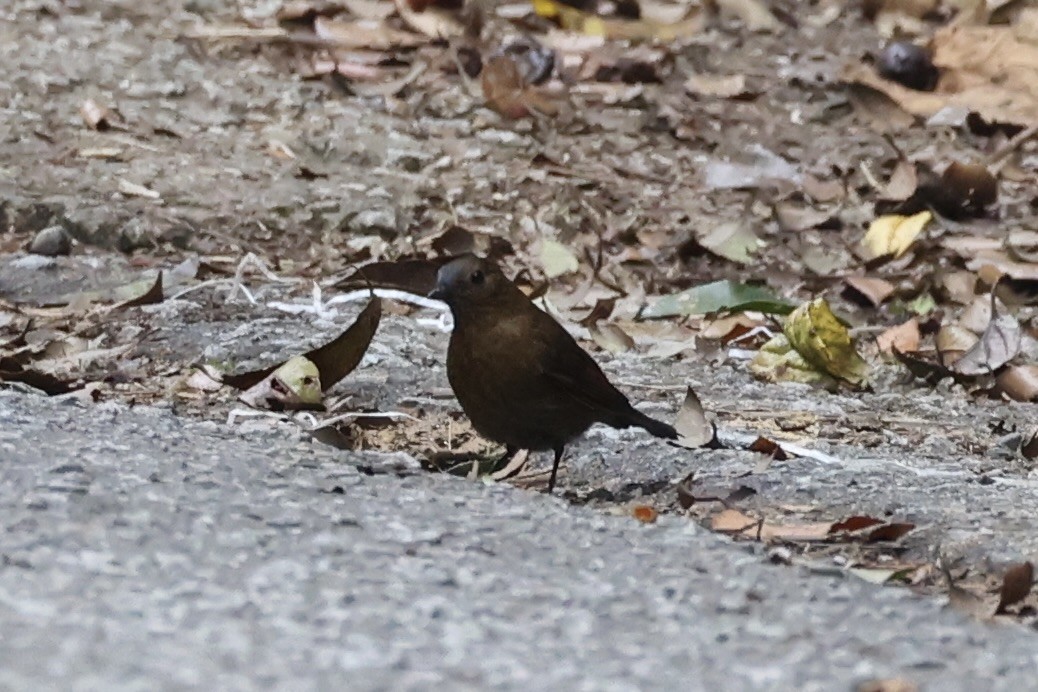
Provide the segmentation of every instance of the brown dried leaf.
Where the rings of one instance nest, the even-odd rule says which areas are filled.
[[[896,541],[914,529],[915,525],[911,523],[900,523],[892,522],[868,532],[865,540],[867,543],[882,542],[892,542]]]
[[[643,523],[650,524],[655,523],[658,517],[658,511],[650,505],[637,505],[632,508],[631,513],[634,518]]]
[[[905,159],[899,159],[895,168],[880,195],[881,199],[892,201],[904,201],[912,197],[918,187],[918,179],[915,164]]]
[[[752,451],[768,455],[774,460],[779,461],[783,461],[788,459],[787,455],[780,445],[771,440],[760,436],[747,448]]]
[[[322,391],[326,391],[344,377],[355,369],[362,359],[378,327],[382,314],[381,300],[375,298],[370,301],[351,326],[333,341],[307,352],[304,357],[313,363],[318,372]],[[238,389],[249,389],[266,378],[285,363],[276,366],[234,375],[225,375],[222,382]]]
[[[852,533],[857,531],[885,523],[883,520],[868,516],[860,515],[856,515],[832,524],[829,530],[829,534],[846,533]]]
[[[425,259],[407,259],[391,261],[375,262],[358,268],[351,274],[335,284],[335,288],[342,290],[350,290],[372,288],[380,288],[398,290],[421,296],[426,296],[435,289],[437,276],[440,267],[452,258],[450,256],[431,260]]]
[[[904,323],[888,329],[877,337],[877,345],[881,352],[891,354],[895,349],[902,353],[910,353],[918,351],[921,337],[918,319],[912,318]]]
[[[547,115],[558,114],[558,105],[537,89],[525,82],[521,69],[514,59],[507,55],[497,55],[488,59],[481,74],[481,84],[487,106],[505,118],[516,119],[526,117],[536,112]]]
[[[742,533],[750,529],[755,532],[760,522],[737,510],[728,508],[712,516],[710,522],[711,530],[722,533]]]
[[[1028,402],[1038,401],[1038,366],[1030,364],[1027,365],[1011,366],[998,375],[996,382],[999,391],[1015,401]]]
[[[846,295],[851,290],[872,307],[878,307],[894,293],[896,287],[891,283],[883,279],[870,277],[851,276],[844,279],[846,285],[845,297],[851,298],[856,297]]]

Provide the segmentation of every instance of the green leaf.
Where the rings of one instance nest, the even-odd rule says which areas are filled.
[[[698,314],[705,314],[723,311],[731,312],[754,311],[775,314],[787,314],[793,310],[793,305],[775,297],[766,288],[724,280],[693,287],[679,293],[662,297],[647,307],[642,316],[648,318],[660,318]]]

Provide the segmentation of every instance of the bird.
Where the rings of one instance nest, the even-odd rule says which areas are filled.
[[[635,409],[625,395],[612,385],[596,362],[554,318],[537,307],[516,284],[507,278],[495,262],[467,253],[444,263],[438,270],[435,289],[428,296],[446,302],[455,322],[450,338],[446,362],[448,380],[457,399],[476,431],[482,436],[506,446],[506,459],[520,449],[555,452],[547,492],[552,493],[565,446],[597,422],[616,428],[641,427],[658,438],[677,439],[676,429]]]

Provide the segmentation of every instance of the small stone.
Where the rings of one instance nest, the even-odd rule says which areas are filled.
[[[116,248],[125,253],[129,253],[135,250],[153,247],[155,243],[151,230],[142,219],[135,218],[129,220],[122,228],[116,241]]]
[[[72,239],[64,227],[60,226],[50,226],[39,231],[30,243],[29,251],[34,254],[49,257],[61,256],[70,254],[72,245]]]

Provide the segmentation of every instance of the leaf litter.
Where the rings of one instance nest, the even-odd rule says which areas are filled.
[[[996,24],[921,18],[887,3],[869,19],[847,16],[856,31],[909,32],[941,72],[932,91],[908,88],[872,65],[858,64],[844,76],[930,124],[886,118],[887,146],[858,126],[869,119],[855,99],[846,102],[833,82],[812,74],[811,60],[789,61],[794,84],[821,80],[816,94],[780,117],[754,122],[772,75],[753,67],[684,60],[689,41],[711,44],[724,32],[794,33],[797,25],[830,26],[841,8],[805,8],[788,17],[759,2],[705,3],[706,11],[641,2],[637,16],[546,2],[503,8],[482,24],[448,3],[366,3],[293,3],[282,8],[277,25],[202,26],[191,35],[211,43],[251,41],[279,67],[344,88],[350,103],[369,98],[389,115],[403,114],[424,135],[449,118],[466,124],[436,157],[403,157],[400,165],[422,188],[402,224],[364,225],[344,218],[311,252],[269,241],[264,254],[287,275],[314,278],[366,264],[347,279],[322,285],[350,291],[393,290],[425,296],[444,257],[492,239],[509,245],[499,256],[528,290],[574,298],[556,313],[563,321],[601,312],[583,325],[593,344],[615,354],[647,353],[706,365],[715,356],[752,371],[756,356],[777,355],[771,373],[800,371],[845,389],[864,385],[895,392],[885,373],[923,373],[928,380],[952,379],[973,394],[1034,400],[1034,317],[1027,304],[1027,282],[1038,276],[1034,247],[1018,229],[993,228],[992,219],[1028,225],[1026,183],[1033,181],[1032,92],[1017,82],[1028,66],[1025,19]],[[82,298],[59,315],[3,310],[0,380],[33,381],[56,392],[99,378],[123,379],[133,367],[112,373],[94,366],[131,356],[135,336],[103,339],[90,303],[123,301],[129,315],[177,301],[161,275],[132,296]],[[378,411],[352,411],[366,416],[349,425],[349,445],[415,443],[419,420],[427,437],[452,431],[429,449],[490,452],[459,419],[387,418]],[[351,372],[370,344],[371,334],[336,364],[311,357],[276,386],[309,399]],[[94,103],[83,111],[84,133],[97,138],[119,135],[118,109]],[[127,177],[110,188],[142,203],[171,204],[173,191]],[[847,137],[826,140],[820,160],[812,162],[809,145],[786,146],[816,126],[834,127]],[[500,181],[480,163],[488,140],[508,152]],[[207,370],[184,376],[197,394],[221,396]],[[707,411],[697,402],[687,438],[705,437]],[[974,293],[982,292],[1005,303],[979,320]],[[787,535],[810,536],[820,522],[791,523]],[[587,152],[571,141],[587,134],[605,144]],[[502,469],[470,465],[465,475],[512,471],[509,460]],[[770,130],[779,120],[794,122],[797,136]],[[764,337],[788,313],[779,344]],[[236,275],[235,290],[257,305],[253,291]],[[303,149],[286,143],[277,150],[300,162]],[[674,141],[690,142],[699,159],[675,151]],[[335,177],[315,167],[302,177],[309,182]],[[743,126],[766,134],[746,147]],[[530,50],[514,51],[516,33],[524,33]],[[40,334],[35,345],[17,341],[19,332]],[[939,126],[955,146],[934,145]],[[782,523],[763,522],[757,532],[778,531]],[[760,448],[776,458],[782,441]],[[998,45],[982,61],[977,46]],[[391,314],[411,314],[395,303],[386,303]],[[703,340],[721,343],[719,352],[702,347]],[[602,292],[577,295],[591,284]],[[459,175],[456,161],[473,170]]]

